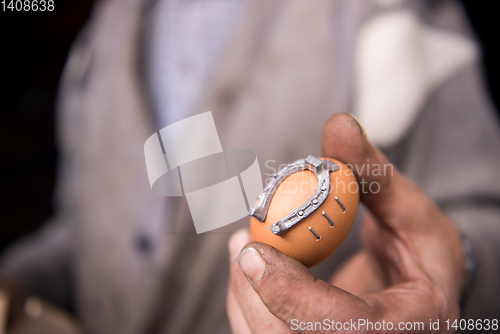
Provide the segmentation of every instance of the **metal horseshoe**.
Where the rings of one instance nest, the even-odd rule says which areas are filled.
[[[322,160],[316,157],[310,155],[305,159],[301,159],[289,164],[277,173],[267,185],[263,192],[259,197],[259,201],[256,206],[250,209],[249,214],[262,222],[265,221],[270,203],[279,185],[289,176],[299,171],[308,170],[312,171],[318,179],[318,186],[314,195],[304,204],[271,226],[270,228],[273,234],[277,235],[280,233],[285,232],[293,226],[307,217],[313,212],[325,201],[328,196],[331,181],[329,173],[334,172],[340,169],[339,165],[332,161],[328,160]]]

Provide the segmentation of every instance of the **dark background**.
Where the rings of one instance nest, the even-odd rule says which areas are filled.
[[[54,137],[54,103],[59,77],[62,71],[71,43],[91,12],[92,0],[55,0],[55,10],[51,12],[3,12],[0,6],[0,203],[0,251],[14,239],[31,231],[45,221],[52,213],[51,198],[55,180],[57,153]]]
[[[33,230],[52,214],[51,196],[53,191],[56,169],[57,151],[54,138],[54,104],[58,81],[72,41],[90,14],[93,0],[55,0],[55,10],[51,12],[0,12],[0,222],[0,251],[15,239]],[[500,68],[496,60],[500,56],[495,39],[500,26],[496,13],[494,1],[463,0],[466,10],[483,48],[485,76],[491,95],[498,107],[500,100]]]

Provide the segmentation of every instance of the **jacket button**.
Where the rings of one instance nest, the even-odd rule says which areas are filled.
[[[150,254],[153,250],[153,243],[150,237],[142,233],[139,234],[135,236],[135,248],[141,253],[146,254]]]

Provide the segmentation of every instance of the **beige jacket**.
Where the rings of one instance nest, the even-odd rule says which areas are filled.
[[[60,184],[57,196],[59,211],[53,222],[37,235],[16,246],[3,258],[3,270],[15,277],[30,291],[63,304],[71,291],[78,315],[89,333],[230,333],[225,306],[228,273],[227,241],[233,231],[248,224],[248,219],[197,236],[184,198],[166,198],[154,195],[149,187],[143,155],[143,143],[156,129],[144,78],[145,18],[154,5],[130,0],[104,0],[96,6],[91,20],[73,47],[61,82],[59,112],[59,139],[62,154]],[[375,86],[391,81],[371,70],[383,67],[371,64],[368,50],[399,48],[384,40],[384,24],[374,25],[377,18],[400,13],[410,13],[410,23],[400,18],[409,32],[421,33],[422,44],[417,48],[426,56],[412,60],[421,65],[421,59],[437,59],[424,69],[440,61],[439,46],[446,42],[423,29],[430,26],[468,40],[455,5],[446,3],[433,12],[415,2],[395,8],[386,8],[374,1],[250,1],[250,3],[192,114],[212,110],[223,148],[246,148],[257,153],[263,177],[281,164],[312,154],[320,155],[320,135],[323,123],[333,112],[350,111],[375,124],[368,107],[379,102],[370,95]],[[485,97],[477,71],[474,55],[466,42],[460,62],[450,55],[457,65],[443,74],[438,70],[421,77],[412,72],[397,80],[414,83],[380,105],[377,110],[391,110],[393,116],[381,113],[386,129],[367,124],[368,133],[377,138],[400,169],[418,182],[456,222],[473,243],[478,264],[473,291],[466,303],[464,317],[499,318],[498,283],[500,276],[500,185],[495,178],[500,166],[500,137],[491,108]],[[336,267],[359,247],[357,223],[347,241],[331,259],[314,270],[316,277],[326,279]],[[368,56],[359,55],[358,50],[365,50]]]

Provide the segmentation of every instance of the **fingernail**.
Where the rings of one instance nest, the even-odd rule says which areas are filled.
[[[239,258],[239,264],[247,278],[250,282],[253,285],[257,284],[261,279],[263,275],[265,268],[265,261],[258,251],[253,247],[249,247],[242,251]]]
[[[251,237],[250,237],[248,229],[244,228],[242,228],[235,232],[231,237],[228,245],[230,257],[230,263],[231,263],[237,259],[243,247],[251,241]]]
[[[355,120],[359,127],[364,138],[368,140],[368,138],[366,132],[364,128],[358,120],[353,114],[349,113],[350,116]]]

